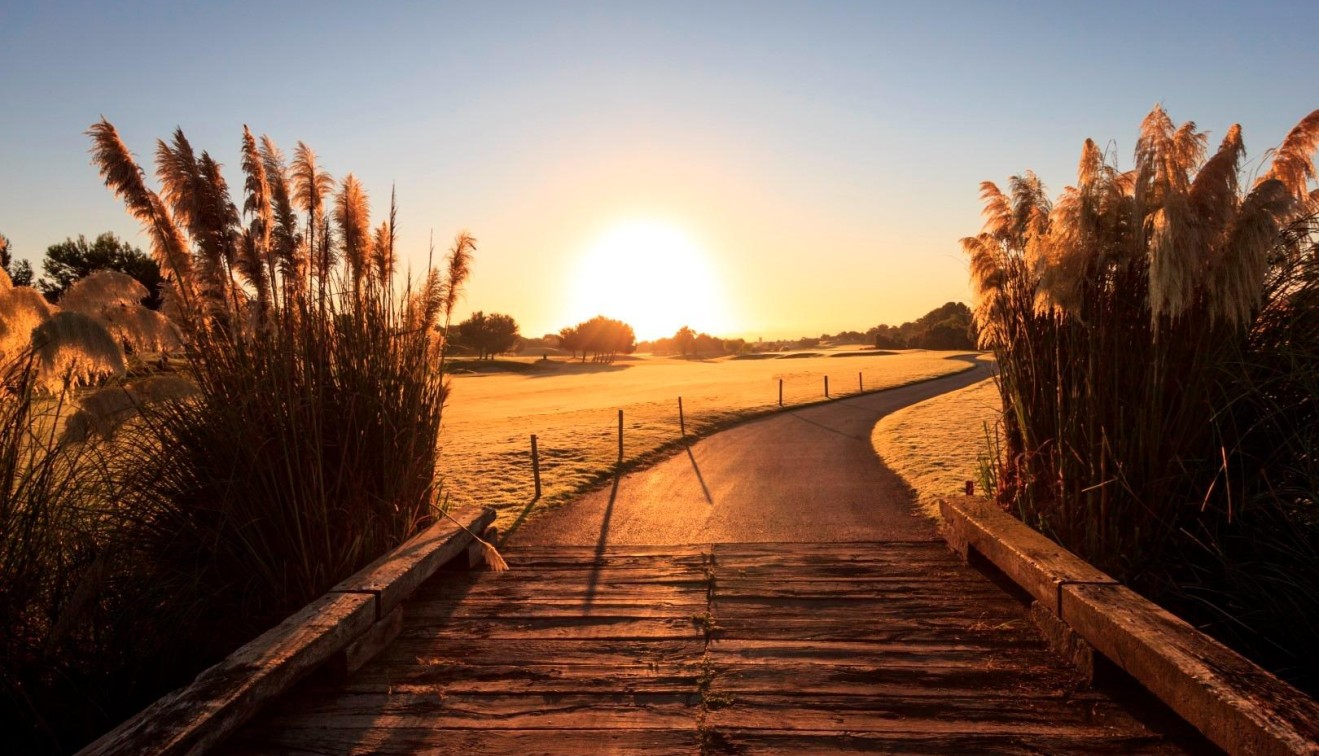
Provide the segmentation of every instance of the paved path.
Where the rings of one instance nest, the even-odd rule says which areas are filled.
[[[739,542],[860,541],[925,540],[934,533],[930,522],[913,514],[913,499],[899,477],[881,463],[871,445],[871,431],[879,419],[895,410],[987,378],[990,372],[983,362],[966,372],[914,385],[787,411],[734,427],[696,442],[686,451],[651,468],[622,476],[615,484],[533,518],[512,535],[511,543],[551,545],[693,544]]]

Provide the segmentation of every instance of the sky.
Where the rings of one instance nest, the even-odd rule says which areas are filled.
[[[511,313],[530,337],[600,314],[634,320],[642,339],[666,334],[682,324],[724,336],[783,338],[902,323],[950,300],[971,301],[959,239],[980,230],[978,184],[1035,169],[1054,195],[1071,181],[1083,141],[1090,136],[1129,165],[1139,122],[1157,102],[1177,121],[1194,120],[1216,142],[1233,122],[1242,124],[1252,169],[1298,120],[1319,106],[1319,3],[706,2],[216,3],[0,2],[0,228],[19,257],[38,263],[46,247],[72,236],[112,231],[146,249],[146,239],[90,166],[85,129],[104,115],[144,163],[177,126],[224,165],[231,187],[241,187],[238,148],[244,123],[291,151],[300,139],[313,147],[336,179],[351,171],[364,183],[380,215],[397,189],[401,256],[415,271],[425,266],[431,237],[441,250],[464,228],[479,240],[463,310]]]

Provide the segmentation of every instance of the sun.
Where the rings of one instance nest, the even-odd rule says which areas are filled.
[[[586,250],[573,277],[569,308],[573,323],[601,314],[631,324],[640,340],[670,336],[684,325],[716,335],[730,331],[725,295],[709,258],[695,242],[677,226],[653,220],[632,220],[608,227]]]

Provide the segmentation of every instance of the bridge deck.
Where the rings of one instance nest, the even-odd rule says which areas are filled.
[[[229,746],[237,752],[396,753],[435,750],[469,753],[741,753],[851,750],[1164,753],[1179,749],[1104,692],[1089,689],[1045,646],[1017,600],[951,554],[941,541],[835,544],[720,544],[703,547],[545,547],[509,550],[510,573],[446,573],[432,580],[405,604],[403,632],[379,656],[344,682],[307,681],[237,735]]]

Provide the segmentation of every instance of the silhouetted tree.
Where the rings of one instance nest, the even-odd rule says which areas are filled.
[[[564,347],[581,353],[581,359],[584,363],[588,353],[592,353],[594,362],[612,363],[619,354],[629,354],[635,351],[637,345],[634,330],[629,324],[602,316],[597,316],[589,320],[572,327],[561,329],[560,336]]]
[[[509,315],[497,313],[485,314],[481,311],[477,311],[469,318],[456,326],[453,339],[459,345],[475,351],[479,359],[492,359],[496,354],[513,350],[519,339],[519,329],[515,320]]]
[[[0,266],[9,276],[14,286],[30,286],[33,278],[33,268],[28,260],[13,261],[10,242],[4,235],[0,233]]]
[[[682,356],[686,357],[690,351],[694,351],[696,336],[695,332],[689,327],[684,325],[677,331],[673,337],[673,344],[680,352]]]
[[[881,325],[870,329],[866,335],[872,339],[875,347],[879,349],[919,348],[945,350],[976,349],[977,335],[973,324],[971,311],[965,304],[958,302],[949,302],[930,311],[915,321],[906,322],[899,326]]]
[[[578,327],[571,326],[562,328],[558,335],[561,349],[566,349],[570,351],[572,358],[576,359],[578,350],[582,348],[582,339]],[[585,358],[585,353],[583,350],[583,362]]]
[[[63,242],[48,247],[43,265],[44,276],[36,284],[49,301],[56,301],[71,284],[97,270],[115,270],[131,276],[143,285],[150,294],[142,303],[150,309],[159,309],[162,302],[161,287],[162,280],[158,264],[140,250],[119,239],[110,231],[98,236],[94,242],[88,242],[85,236],[80,235],[76,240],[70,238]]]

